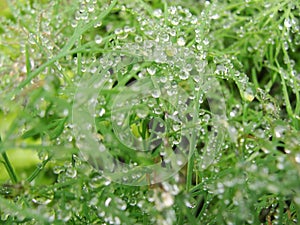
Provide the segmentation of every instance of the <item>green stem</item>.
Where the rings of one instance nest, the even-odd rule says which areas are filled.
[[[18,183],[17,177],[12,165],[9,160],[8,156],[7,156],[6,152],[4,152],[0,155],[2,155],[4,161],[3,162],[7,172],[13,183]]]
[[[186,186],[186,190],[189,191],[192,185],[192,179],[194,164],[194,150],[196,143],[196,139],[197,135],[195,129],[193,129],[190,146],[188,160],[187,169]],[[195,118],[197,118],[199,109],[199,106],[200,92],[198,92],[196,97],[195,102],[193,116],[193,124],[195,124],[196,123]]]
[[[80,76],[78,77],[82,77],[82,56],[81,52],[78,52],[77,55],[77,74]],[[78,43],[78,48],[82,47],[81,46],[81,39],[79,36]]]
[[[6,170],[10,177],[13,183],[17,183],[18,181],[16,174],[11,163],[10,162],[8,157],[5,151],[4,150],[1,154],[4,161],[1,161],[4,165],[6,169]],[[1,142],[2,144],[2,141],[1,136],[0,138],[0,153],[2,149]]]
[[[29,183],[33,181],[39,174],[44,168],[48,162],[49,162],[52,157],[48,157],[48,159],[43,161],[40,165],[38,165],[36,169],[33,172],[27,179],[27,180]]]

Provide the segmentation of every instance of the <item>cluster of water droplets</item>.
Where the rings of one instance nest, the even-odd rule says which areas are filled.
[[[199,119],[194,115],[193,106],[196,101],[199,108],[212,84],[204,88],[209,71],[207,65],[206,52],[209,41],[205,35],[207,31],[207,16],[204,11],[200,17],[195,16],[187,9],[180,6],[171,6],[164,12],[160,9],[155,9],[152,14],[136,15],[136,21],[139,25],[139,30],[130,24],[119,27],[111,27],[110,23],[100,25],[107,31],[112,33],[111,44],[111,52],[108,56],[103,55],[89,63],[81,63],[87,69],[83,71],[86,77],[91,77],[100,72],[103,79],[96,81],[92,84],[95,89],[102,88],[99,95],[95,95],[91,89],[86,108],[93,109],[93,117],[101,121],[111,120],[115,134],[119,140],[128,147],[139,150],[144,149],[151,150],[161,145],[160,155],[167,159],[161,163],[167,166],[169,153],[167,149],[174,146],[188,147],[189,138],[185,139],[192,134],[190,130],[195,130],[197,136],[200,129],[204,135],[207,131],[201,128],[201,123],[191,123]],[[116,144],[110,144],[112,134],[102,134],[103,138],[101,146],[109,146],[109,148],[100,148],[102,153],[109,149],[120,149]],[[126,4],[120,8],[120,16],[125,17],[127,12],[137,10]],[[134,74],[134,81],[126,84],[126,88],[119,87],[119,83],[131,77],[127,74]],[[97,33],[94,40],[97,45],[104,46],[103,37]],[[83,127],[88,131],[93,130],[92,120],[86,120]],[[143,135],[139,134],[143,121],[148,121]],[[88,93],[84,92],[76,95],[79,100],[79,104],[84,101],[83,95]],[[184,166],[185,159],[178,159],[175,163],[179,166]],[[211,141],[211,152],[218,144],[219,139],[215,144]],[[79,134],[83,141],[88,141],[87,135]],[[133,180],[131,175],[121,178],[127,181]],[[142,175],[138,173],[134,179],[139,180]],[[113,89],[119,94],[112,98]],[[214,157],[207,150],[207,158]],[[114,97],[114,104],[108,106]],[[80,148],[85,144],[77,143]],[[168,17],[164,17],[164,13],[168,13]],[[149,126],[153,121],[156,125]]]

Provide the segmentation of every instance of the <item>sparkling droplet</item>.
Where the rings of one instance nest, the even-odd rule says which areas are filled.
[[[167,192],[163,192],[161,196],[163,201],[163,203],[165,207],[170,207],[174,204],[174,200],[173,196],[169,193]]]
[[[177,53],[177,49],[171,46],[170,46],[166,48],[165,51],[166,55],[170,57],[172,57],[176,55]]]
[[[156,72],[156,68],[154,67],[149,67],[151,68],[147,68],[147,72],[151,75],[154,75]]]
[[[141,36],[137,35],[135,38],[135,42],[140,43],[144,40],[143,39]]]
[[[186,43],[184,38],[183,37],[179,37],[177,40],[177,44],[180,46],[185,46],[185,42]]]
[[[216,20],[220,18],[220,15],[219,14],[215,14],[211,16],[211,19]]]
[[[110,197],[106,199],[105,203],[105,207],[108,207],[112,199],[112,197],[111,199]]]
[[[95,43],[97,44],[101,44],[103,40],[103,39],[100,35],[96,35],[95,38]]]
[[[32,203],[33,202],[36,204],[42,205],[46,205],[50,203],[50,201],[51,203],[54,197],[54,193],[53,190],[48,190],[50,191],[44,192],[40,195],[38,195],[32,199]]]
[[[300,164],[300,153],[297,153],[295,157],[295,159],[296,163]]]
[[[245,92],[244,91],[244,96],[243,96],[246,101],[252,102],[254,98],[254,96],[253,92],[251,88],[247,88]]]
[[[144,106],[145,107],[140,107],[137,109],[136,110],[137,116],[142,119],[147,117],[147,116],[149,112],[148,108]]]
[[[152,91],[152,97],[155,98],[159,98],[161,95],[161,91],[157,89],[156,89]]]
[[[102,24],[102,22],[101,21],[97,22],[94,26],[96,28],[101,26]]]
[[[28,40],[29,43],[33,45],[37,44],[36,43],[35,41],[36,39],[36,35],[32,33],[29,33]]]
[[[100,143],[99,146],[99,148],[98,148],[100,152],[102,152],[106,151],[106,148],[104,144],[102,143]]]
[[[77,174],[77,172],[76,168],[72,167],[68,167],[66,171],[66,176],[70,178],[75,178]]]
[[[159,18],[162,16],[162,10],[160,9],[155,9],[153,12],[153,16]]]
[[[280,126],[276,126],[274,130],[275,134],[275,135],[277,138],[281,138],[283,135],[285,131],[285,127],[278,125]]]
[[[292,25],[291,20],[288,18],[287,17],[284,21],[284,25],[286,28],[290,28]]]
[[[64,171],[64,167],[60,166],[56,166],[53,168],[53,172],[56,174],[59,174],[63,172]]]
[[[179,78],[182,80],[187,80],[189,77],[189,73],[185,71],[183,72],[180,74],[179,73]]]
[[[101,117],[106,113],[104,112],[106,112],[104,108],[101,108],[99,111],[98,115]]]
[[[204,46],[205,45],[208,45],[209,43],[209,41],[206,37],[203,41]]]
[[[40,160],[44,161],[48,159],[49,156],[47,151],[43,151],[39,152],[38,156]]]

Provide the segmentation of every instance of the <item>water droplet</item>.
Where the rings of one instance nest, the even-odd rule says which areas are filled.
[[[147,68],[147,72],[151,75],[154,75],[156,73],[156,69],[153,65],[152,67]]]
[[[144,106],[137,108],[136,111],[137,116],[142,119],[147,117],[147,116],[149,112],[148,108]]]
[[[77,174],[77,171],[75,167],[70,166],[70,167],[67,168],[66,172],[66,176],[70,178],[75,178]]]
[[[180,46],[185,46],[185,42],[186,43],[184,38],[183,37],[179,37],[177,40],[177,44]]]
[[[121,28],[116,28],[114,32],[116,35],[119,35],[123,33],[123,29]]]
[[[158,89],[156,89],[152,91],[152,97],[155,98],[159,98],[161,95],[161,91]]]
[[[64,167],[60,166],[56,166],[53,168],[53,172],[56,174],[59,174],[63,172],[64,171]]]
[[[204,46],[205,45],[208,45],[209,43],[209,41],[206,37],[203,41]]]
[[[187,80],[188,79],[190,74],[186,71],[183,71],[179,74],[179,78],[182,80]]]
[[[95,9],[93,4],[89,4],[87,8],[88,10],[88,12],[93,12]]]
[[[179,23],[179,19],[176,17],[172,19],[171,22],[172,25],[177,26]]]
[[[101,44],[103,40],[103,38],[99,35],[97,34],[95,37],[95,43],[97,44]]]
[[[78,24],[77,20],[73,20],[71,23],[71,27],[76,28]]]
[[[167,56],[172,57],[176,55],[177,53],[177,49],[171,46],[167,46],[169,47],[166,47],[165,52]]]
[[[251,88],[247,88],[245,92],[244,90],[243,96],[246,101],[252,102],[254,98],[255,97],[253,92]]]
[[[108,207],[112,199],[112,197],[111,199],[110,197],[106,199],[105,203],[105,207]]]
[[[277,138],[281,138],[283,135],[285,131],[285,127],[283,126],[278,125],[278,127],[277,125],[274,129],[275,135]]]
[[[32,33],[29,33],[28,40],[29,43],[33,45],[37,44],[36,43],[35,40],[36,42],[36,35]]]
[[[97,28],[101,26],[102,24],[102,22],[100,21],[98,22],[94,25],[94,28]]]
[[[99,149],[98,147],[99,152],[102,152],[106,151],[106,148],[104,144],[102,143],[100,143],[99,145]]]
[[[183,165],[183,161],[179,159],[176,161],[176,163],[178,166],[182,166]]]
[[[174,124],[172,127],[175,132],[178,132],[176,131],[180,130],[181,126],[178,124]]]
[[[38,155],[39,159],[43,161],[47,160],[49,156],[47,151],[44,150],[44,151],[39,152]]]
[[[116,198],[115,200],[117,204],[116,204],[118,209],[122,210],[122,211],[126,210],[127,206],[126,202],[119,198]]]
[[[135,40],[134,38],[135,42],[140,43],[144,40],[143,39],[141,36],[140,37],[139,35],[135,36]]]
[[[211,19],[215,20],[221,17],[220,16],[219,14],[215,14],[210,17]]]
[[[111,184],[111,180],[107,179],[104,183],[105,186],[107,186]]]
[[[291,20],[288,18],[287,17],[284,21],[284,25],[286,28],[290,28],[292,25]]]
[[[2,221],[5,221],[9,218],[10,214],[11,213],[2,212],[1,217],[0,217]]]
[[[164,32],[161,36],[160,34],[160,39],[164,42],[168,42],[169,40],[169,35],[165,33]]]
[[[162,16],[162,10],[160,9],[155,9],[153,12],[153,16],[159,18]]]
[[[54,193],[53,190],[50,190],[46,192],[41,193],[43,194],[38,195],[32,199],[32,203],[33,202],[36,204],[42,205],[46,205],[50,203],[50,201],[51,203],[54,197]]]
[[[296,163],[300,164],[300,153],[298,153],[295,155],[295,159]]]
[[[94,189],[101,187],[103,184],[103,178],[101,174],[95,174],[88,184],[89,184],[90,187]]]
[[[161,196],[163,201],[163,203],[165,207],[170,207],[174,204],[174,200],[173,196],[169,193],[167,192],[163,192]]]
[[[106,112],[104,108],[101,108],[99,111],[98,115],[101,117],[106,113],[104,112]]]

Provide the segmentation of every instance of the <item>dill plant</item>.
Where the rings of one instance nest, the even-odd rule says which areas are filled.
[[[56,1],[38,2],[2,1],[0,52],[1,96],[0,151],[1,155],[0,222],[5,224],[297,224],[300,207],[299,172],[300,165],[299,122],[300,105],[299,92],[299,3],[295,1],[145,1],[139,0],[87,1]],[[137,169],[140,165],[146,168],[153,164],[157,165],[156,174],[147,176],[147,171]],[[160,175],[165,167],[174,172],[168,179]],[[96,149],[86,147],[90,141],[99,144]],[[89,117],[83,117],[82,111],[91,113]],[[85,135],[82,131],[93,131],[92,135]],[[150,79],[151,85],[142,86]],[[169,160],[168,154],[176,156]],[[130,93],[137,88],[137,94]],[[151,151],[137,152],[142,149]]]

